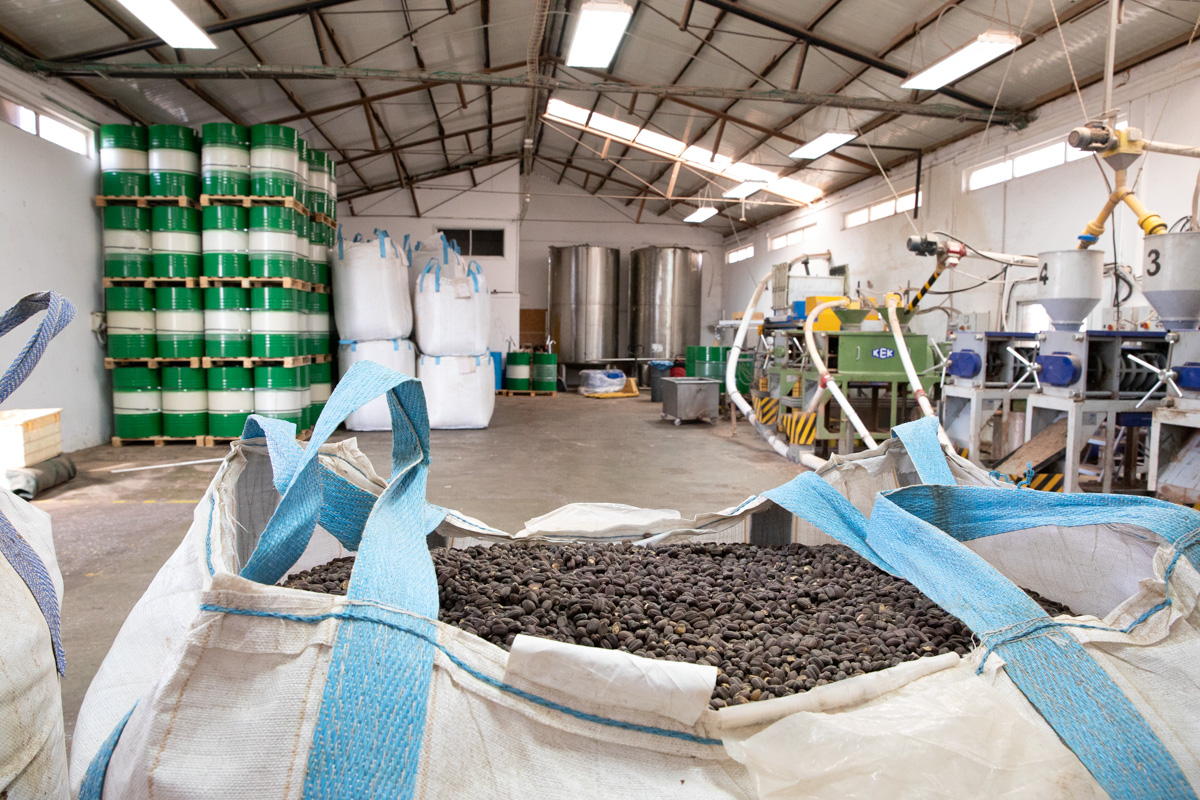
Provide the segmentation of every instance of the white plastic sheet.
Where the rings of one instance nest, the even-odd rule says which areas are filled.
[[[406,375],[416,376],[416,352],[412,342],[401,339],[361,341],[342,340],[339,344],[338,353],[339,377],[344,376],[353,364],[367,360],[374,361],[388,368]],[[391,420],[386,398],[377,397],[347,417],[345,424],[348,431],[390,431]]]

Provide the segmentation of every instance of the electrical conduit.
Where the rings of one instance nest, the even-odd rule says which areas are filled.
[[[889,325],[891,329],[902,364],[915,397],[923,413],[927,416],[936,418],[936,414],[919,379],[903,336],[897,312],[900,296],[890,293],[887,297],[887,309]],[[947,447],[951,444],[939,421],[938,432],[938,441]]]
[[[738,390],[736,380],[736,370],[744,342],[756,307],[766,286],[771,281],[771,272],[769,271],[758,284],[750,300],[737,331],[727,362],[725,379],[728,396],[754,428],[779,455],[788,457],[789,445],[773,431],[758,420],[752,407]],[[825,465],[826,461],[810,453],[803,453],[800,458],[801,465],[816,470]]]
[[[847,298],[843,297],[819,304],[813,309],[806,311],[805,338],[810,357],[820,377],[819,387],[830,391],[868,448],[874,449],[877,444],[834,380],[833,380],[816,347],[812,327],[807,321],[815,321],[825,309],[843,307],[849,302]]]

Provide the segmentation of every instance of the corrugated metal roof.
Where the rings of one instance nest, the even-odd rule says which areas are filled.
[[[738,0],[695,0],[685,31],[680,25],[689,0],[634,0],[635,16],[609,71],[568,69],[563,63],[579,0],[551,0],[540,60],[542,76],[590,84],[602,79],[648,87],[639,94],[558,90],[557,98],[705,148],[738,158],[829,191],[876,172],[875,158],[888,166],[909,156],[903,148],[931,149],[976,127],[977,123],[759,99],[679,96],[671,87],[805,91],[863,98],[1024,109],[1070,88],[1072,67],[1079,81],[1091,81],[1102,68],[1108,17],[1108,0],[1063,0],[1025,4],[975,0]],[[231,116],[249,124],[288,119],[314,145],[339,154],[343,197],[461,168],[496,156],[519,158],[531,89],[444,83],[423,87],[390,80],[208,79],[179,80],[167,76],[135,79],[83,77],[80,83],[144,120],[197,125]],[[313,13],[294,13],[212,34],[218,50],[177,52],[163,45],[102,59],[117,64],[204,64],[229,66],[302,65],[475,73],[509,64],[506,76],[522,76],[537,4],[523,0],[335,0]],[[614,141],[605,151],[605,138],[557,124],[544,126],[537,143],[537,173],[587,186],[589,191],[626,197],[631,205],[647,194],[647,213],[682,216],[690,211],[688,195],[718,192],[730,183],[686,166],[672,178],[673,161]],[[151,33],[115,0],[8,0],[0,5],[0,40],[50,61],[123,44]],[[1118,39],[1118,61],[1128,65],[1186,37],[1196,20],[1196,3],[1179,0],[1127,1]],[[989,29],[1018,32],[1026,42],[1011,54],[957,82],[958,97],[902,90],[902,80]],[[201,26],[282,9],[295,0],[175,0]],[[833,127],[865,130],[856,142],[810,163],[796,163],[789,155],[798,145]],[[779,205],[746,203],[747,225],[773,216]],[[669,186],[682,203],[662,199]],[[720,216],[709,224],[729,226]]]

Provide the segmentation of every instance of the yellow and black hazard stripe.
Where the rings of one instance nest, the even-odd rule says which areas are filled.
[[[778,398],[762,397],[754,399],[754,410],[756,418],[765,425],[769,425],[774,424],[778,416],[779,402]]]
[[[959,455],[964,458],[969,458],[969,447],[963,447],[958,450]]]
[[[786,433],[791,443],[799,445],[811,445],[815,443],[817,415],[816,411],[787,414],[781,418],[780,425]]]
[[[1055,492],[1063,492],[1064,488],[1064,475],[1060,473],[1041,473],[1033,476],[1028,485],[1028,488],[1042,491]],[[1011,475],[1012,481],[1019,483],[1024,480],[1024,475]]]
[[[793,385],[790,394],[793,397],[801,397],[801,380],[797,379]]]

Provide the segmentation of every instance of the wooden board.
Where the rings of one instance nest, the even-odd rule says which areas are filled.
[[[519,338],[521,347],[544,346],[546,342],[547,318],[547,309],[531,308],[521,308],[519,312]]]
[[[203,357],[201,360],[203,368],[207,369],[216,366],[241,366],[247,368],[258,366],[275,366],[292,367],[303,366],[315,363],[323,363],[329,359],[328,355],[317,356],[305,355],[303,356],[277,358],[257,357],[224,358],[216,357]],[[323,359],[314,362],[314,358]]]
[[[97,195],[94,202],[96,207],[119,206],[134,206],[143,208],[166,205],[193,208],[198,208],[199,204],[195,199],[185,196],[113,196]]]
[[[292,209],[306,215],[310,213],[306,207],[293,197],[273,196],[210,195],[202,194],[200,200],[200,206],[221,205],[240,205],[246,208],[257,206],[279,206]]]
[[[112,369],[116,367],[141,366],[157,369],[163,366],[180,366],[198,368],[202,366],[202,357],[172,358],[155,358],[104,358],[104,365],[106,369]]]
[[[109,288],[119,286],[140,286],[144,288],[154,288],[158,286],[174,286],[186,288],[195,288],[200,285],[201,278],[195,277],[152,277],[140,278],[102,277],[102,288]]]
[[[199,285],[204,288],[219,286],[231,286],[244,288],[263,287],[278,287],[309,292],[314,291],[314,284],[290,277],[219,277],[201,276],[199,280]]]
[[[194,437],[170,437],[160,436],[136,438],[124,438],[115,436],[111,438],[111,446],[118,447],[140,444],[162,447],[168,444],[188,444],[196,446],[208,446],[205,440],[209,438],[202,435]]]
[[[1063,456],[1065,452],[1068,421],[1065,417],[1049,425],[1002,459],[993,469],[1003,474],[1024,474],[1031,463],[1036,473],[1053,461]]]

